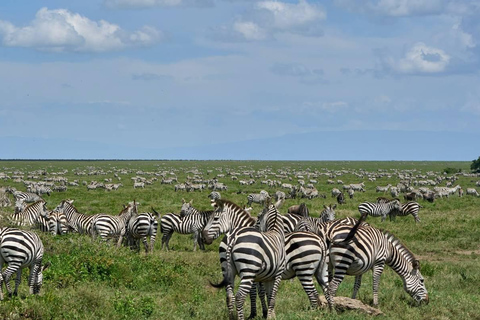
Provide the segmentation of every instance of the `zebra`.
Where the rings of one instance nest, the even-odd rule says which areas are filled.
[[[467,188],[466,190],[466,194],[469,195],[475,196],[479,197],[480,196],[478,192],[475,188]]]
[[[116,216],[105,214],[99,214],[95,215],[92,221],[91,232],[92,237],[95,241],[96,236],[100,235],[101,239],[106,240],[109,238],[118,236],[117,247],[120,247],[123,237],[126,233],[126,230],[129,220],[137,215],[137,205],[135,201],[132,203],[128,203],[120,213],[120,214]]]
[[[74,200],[66,199],[61,202],[53,211],[65,214],[67,221],[68,228],[72,229],[76,232],[83,234],[91,234],[92,221],[97,215],[86,215],[82,213],[79,213],[77,209],[73,205]]]
[[[198,244],[201,250],[204,250],[204,244],[201,238],[201,231],[213,213],[213,211],[200,211],[191,206],[192,201],[187,202],[183,201],[181,216],[173,213],[168,213],[162,216],[160,226],[162,234],[162,251],[164,246],[168,252],[169,248],[169,242],[173,232],[177,232],[181,234],[194,234],[194,242],[193,251],[196,251],[197,245]]]
[[[338,194],[337,199],[338,204],[344,204],[346,203],[344,194],[342,193],[344,192],[340,192],[340,194]],[[349,190],[351,190],[350,188]]]
[[[310,223],[314,224],[318,222],[320,223],[325,222],[331,221],[335,219],[335,211],[336,205],[332,205],[328,206],[324,205],[324,210],[320,213],[320,217],[318,218],[307,216],[302,216],[294,214],[290,214],[284,215],[282,217],[284,225],[284,229],[285,233],[287,233],[299,230],[310,231],[309,229],[298,229],[297,226],[300,223],[305,224],[310,224]]]
[[[148,254],[149,252],[153,253],[156,237],[158,226],[158,222],[157,218],[160,218],[160,214],[152,208],[156,216],[149,212],[139,213],[136,217],[129,220],[128,227],[128,236],[129,242],[132,247],[134,246],[140,249],[139,241],[141,238],[145,248],[145,252]],[[148,243],[148,237],[150,237],[150,243]]]
[[[355,191],[351,188],[350,187],[347,191],[348,194],[350,199],[353,199],[354,197]]]
[[[366,202],[361,203],[358,207],[359,212],[363,215],[364,214],[376,217],[381,216],[383,222],[386,218],[386,216],[395,210],[400,211],[401,209],[401,202],[397,199],[392,199],[391,201],[378,203]]]
[[[51,211],[48,215],[48,231],[53,235],[64,235],[68,232],[69,228],[68,224],[68,220],[66,216],[63,212]]]
[[[410,201],[401,205],[401,209],[399,211],[395,210],[391,211],[389,215],[390,220],[395,220],[396,215],[397,216],[406,216],[410,214],[414,217],[415,221],[416,222],[420,222],[420,218],[418,216],[419,209],[423,207],[418,203],[414,201]]]
[[[304,216],[309,216],[309,212],[308,208],[305,203],[302,203],[298,205],[293,205],[288,208],[287,212],[290,213],[299,215]]]
[[[270,198],[269,193],[263,190],[259,193],[252,193],[247,196],[247,205],[249,206],[253,203],[263,204]]]
[[[360,287],[362,275],[369,270],[373,270],[373,305],[378,306],[378,290],[380,277],[386,264],[392,268],[403,280],[404,288],[417,302],[429,302],[428,293],[424,283],[424,279],[420,272],[420,263],[408,249],[395,237],[391,234],[368,225],[364,225],[360,222],[367,217],[362,213],[362,217],[353,228],[349,225],[339,225],[333,232],[329,256],[329,272],[331,279],[329,283],[326,298],[332,310],[336,292],[345,275],[355,275],[355,282],[352,297],[355,299]]]
[[[42,241],[36,233],[15,228],[0,228],[0,270],[2,270],[5,262],[8,266],[4,272],[0,272],[0,301],[4,298],[2,287],[4,281],[9,295],[13,294],[9,282],[12,275],[17,273],[13,295],[18,295],[18,287],[21,281],[22,268],[29,267],[30,271],[28,281],[30,294],[39,294],[43,281],[43,272],[49,265],[49,263],[42,265],[42,261],[44,252],[44,247]]]
[[[247,227],[239,228],[229,234],[227,242],[226,257],[226,266],[222,282],[218,284],[211,283],[212,286],[217,288],[226,287],[227,293],[227,305],[229,312],[230,318],[233,318],[234,308],[234,302],[236,305],[238,320],[244,320],[243,306],[247,294],[251,292],[254,282],[259,282],[263,283],[267,292],[268,307],[267,318],[275,318],[275,313],[274,309],[276,296],[278,289],[286,263],[285,242],[284,228],[280,213],[274,205],[269,205],[262,213],[259,217],[260,223],[260,230],[254,227]],[[240,284],[237,293],[234,298],[233,288],[235,276],[238,274],[240,278]]]
[[[39,200],[25,207],[25,209],[18,213],[14,213],[10,218],[13,224],[17,226],[32,226],[40,228],[43,231],[48,232],[49,229],[48,224],[48,212],[45,200]]]
[[[221,199],[221,194],[217,191],[213,191],[208,195],[208,199],[209,198],[212,200]]]
[[[15,200],[15,201],[19,201],[28,203],[32,203],[43,199],[38,195],[38,194],[30,192],[18,191],[13,187],[7,187],[5,191],[10,193],[14,196]]]

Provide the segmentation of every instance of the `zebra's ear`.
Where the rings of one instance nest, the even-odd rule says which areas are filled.
[[[182,198],[182,204],[186,204],[184,203],[186,202],[184,198]]]
[[[335,204],[331,207],[333,210],[336,209],[337,205],[338,204]]]
[[[412,261],[412,265],[413,269],[411,273],[413,275],[414,275],[418,272],[420,268],[420,264],[419,260],[416,259]]]
[[[191,199],[189,203],[191,206],[193,202],[193,199]]]
[[[51,266],[51,262],[49,261],[42,266],[42,271],[50,267]]]

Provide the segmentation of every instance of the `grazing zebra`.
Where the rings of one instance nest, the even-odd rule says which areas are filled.
[[[275,318],[275,313],[274,309],[277,292],[286,263],[285,256],[285,240],[283,223],[278,209],[273,205],[269,205],[262,213],[259,217],[260,223],[260,230],[254,227],[247,227],[239,228],[234,231],[228,236],[226,253],[226,266],[222,282],[218,284],[211,284],[217,288],[226,287],[227,293],[227,305],[229,312],[230,318],[233,318],[234,310],[234,302],[236,305],[238,320],[244,320],[243,306],[246,296],[254,286],[254,282],[260,282],[264,284],[267,294],[268,311],[267,318]],[[240,278],[240,284],[237,293],[234,298],[233,288],[235,276],[238,274]]]
[[[338,204],[344,204],[346,203],[345,198],[343,192],[340,192],[340,194],[338,194],[337,199]],[[349,190],[351,190],[350,188]]]
[[[145,253],[153,252],[155,243],[158,226],[158,222],[157,217],[160,218],[160,214],[152,208],[156,215],[156,216],[149,212],[139,213],[135,218],[131,218],[128,224],[128,239],[131,247],[135,246],[139,252],[140,247],[139,242],[141,238],[145,248]],[[148,237],[150,237],[150,243],[148,243]]]
[[[43,272],[49,265],[48,263],[42,266],[42,262],[44,251],[43,243],[36,233],[8,227],[6,228],[0,228],[0,270],[2,270],[5,262],[8,266],[4,272],[0,272],[0,300],[4,299],[2,287],[4,281],[9,295],[13,294],[9,282],[12,275],[17,273],[13,295],[18,295],[18,287],[21,281],[22,268],[29,267],[30,271],[28,281],[30,290],[30,294],[39,294],[43,281]]]
[[[177,215],[173,213],[168,213],[162,216],[160,226],[162,234],[162,249],[165,247],[168,252],[169,248],[169,241],[174,232],[182,234],[194,234],[193,238],[194,242],[193,251],[196,251],[197,245],[198,244],[201,250],[205,250],[203,241],[201,237],[201,231],[207,223],[214,211],[200,211],[191,206],[191,202],[183,202],[181,215]]]
[[[16,201],[20,201],[28,203],[32,203],[43,199],[38,195],[36,193],[19,191],[12,187],[7,187],[5,191],[10,193],[14,196],[15,200]]]
[[[262,205],[270,198],[269,193],[263,190],[259,193],[252,193],[247,196],[247,205],[249,206],[253,203],[257,203]]]
[[[378,290],[380,278],[386,263],[403,279],[404,289],[418,302],[428,302],[428,296],[423,277],[419,271],[420,264],[413,254],[391,234],[367,225],[360,225],[361,220],[367,216],[362,214],[362,217],[354,227],[350,225],[338,225],[332,236],[333,241],[330,247],[329,272],[332,278],[329,284],[326,297],[330,307],[333,308],[335,294],[345,275],[355,275],[355,283],[352,298],[355,298],[360,287],[362,275],[369,270],[373,270],[373,305],[378,306]]]
[[[358,209],[362,216],[365,215],[369,215],[375,217],[381,216],[383,221],[385,220],[387,215],[389,215],[393,210],[401,211],[401,202],[397,199],[392,199],[391,201],[378,203],[366,202],[361,203],[358,207]]]
[[[396,215],[397,216],[406,216],[410,214],[414,217],[415,221],[416,222],[420,222],[420,218],[418,216],[419,209],[423,207],[418,203],[414,201],[410,201],[401,205],[401,209],[398,211],[394,210],[389,213],[389,216],[390,220],[395,220]]]
[[[39,200],[25,207],[25,209],[18,213],[14,213],[10,218],[13,224],[17,226],[32,226],[39,227],[43,231],[48,232],[48,211],[46,207],[46,202],[43,200]]]
[[[117,247],[120,247],[124,236],[126,232],[126,230],[129,220],[137,215],[137,205],[135,201],[126,205],[119,215],[115,216],[106,214],[99,214],[94,217],[92,221],[91,232],[93,239],[95,239],[97,235],[100,235],[101,239],[106,240],[113,237],[118,237],[117,243]]]
[[[347,191],[350,199],[353,199],[354,197],[355,191],[351,188],[350,187]]]
[[[469,195],[477,196],[478,197],[480,196],[478,192],[475,188],[467,188],[466,190],[466,194]]]
[[[67,218],[68,227],[81,234],[91,234],[92,221],[97,215],[86,215],[82,213],[79,213],[77,209],[73,205],[74,200],[67,199],[62,201],[54,210],[54,212],[64,213]]]
[[[335,198],[342,192],[337,188],[333,188],[331,192],[332,197]]]

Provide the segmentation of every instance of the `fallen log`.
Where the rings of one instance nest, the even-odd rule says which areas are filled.
[[[359,300],[346,297],[334,297],[335,304],[335,308],[337,311],[354,310],[358,310],[367,314],[374,316],[384,315],[382,311],[378,309],[372,307],[365,304]],[[322,307],[328,307],[328,304],[324,296],[320,296],[320,303]]]

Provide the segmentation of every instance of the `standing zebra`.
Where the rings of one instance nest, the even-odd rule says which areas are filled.
[[[30,271],[28,281],[30,290],[30,294],[39,294],[43,280],[43,272],[49,265],[48,263],[42,266],[42,262],[44,251],[43,243],[36,233],[30,231],[26,231],[14,228],[0,228],[0,270],[2,270],[5,262],[8,266],[4,272],[0,272],[0,300],[4,299],[2,287],[4,281],[9,295],[13,294],[9,282],[12,275],[17,273],[13,295],[17,295],[18,291],[18,287],[21,281],[22,268],[29,267]]]
[[[359,205],[358,209],[362,216],[365,215],[369,215],[375,217],[381,216],[383,221],[385,220],[387,215],[388,215],[393,211],[401,211],[401,202],[397,199],[393,199],[386,202],[375,203],[369,202],[364,202]]]
[[[403,279],[404,289],[418,302],[428,302],[428,294],[424,283],[424,279],[419,270],[420,264],[413,254],[391,234],[380,230],[368,225],[361,224],[361,220],[353,227],[349,225],[338,225],[332,236],[333,241],[330,247],[329,270],[332,279],[329,283],[327,298],[330,308],[333,308],[335,294],[345,275],[355,275],[355,283],[352,298],[355,298],[360,287],[362,275],[369,270],[373,270],[373,305],[378,306],[378,290],[380,278],[386,263]]]
[[[74,200],[67,199],[69,200],[63,200],[53,211],[58,212],[65,214],[67,221],[68,227],[72,229],[76,232],[83,234],[91,234],[92,222],[96,215],[86,215],[82,213],[79,213],[77,209],[73,205]]]
[[[10,193],[14,196],[15,200],[15,201],[19,201],[28,203],[32,203],[43,199],[40,196],[35,193],[29,192],[18,191],[13,187],[7,187],[5,191]]]
[[[101,239],[106,240],[113,237],[118,237],[117,243],[117,247],[120,247],[124,235],[125,235],[127,226],[130,219],[137,215],[137,205],[135,201],[133,203],[129,203],[120,213],[118,216],[109,215],[107,214],[98,214],[93,218],[92,223],[91,231],[93,239],[95,239],[97,235],[100,235]]]
[[[191,206],[191,201],[183,203],[182,208],[183,216],[172,213],[168,213],[162,216],[160,226],[162,234],[162,249],[165,247],[168,252],[169,248],[169,242],[173,232],[177,232],[181,234],[194,234],[194,245],[193,250],[196,251],[197,245],[199,243],[200,249],[204,250],[203,240],[202,240],[200,235],[201,231],[206,224],[213,212],[214,211],[200,211]]]
[[[285,233],[301,230],[306,231],[311,231],[310,228],[298,228],[299,223],[303,226],[313,224],[326,222],[331,221],[335,219],[335,211],[336,205],[332,205],[328,206],[324,205],[324,209],[320,214],[320,218],[310,217],[311,216],[303,217],[289,214],[289,215],[282,216],[284,223]]]
[[[69,229],[68,224],[68,220],[65,214],[61,212],[51,211],[48,216],[48,231],[53,235],[65,235],[68,231]]]
[[[155,243],[158,226],[158,222],[157,217],[160,218],[160,214],[158,213],[152,208],[152,209],[156,214],[156,216],[149,212],[139,213],[135,218],[131,218],[128,225],[128,236],[129,242],[131,246],[135,245],[140,250],[139,242],[141,238],[145,248],[145,253],[153,252]],[[150,243],[147,242],[149,236],[150,238]]]
[[[254,227],[249,227],[239,228],[232,232],[228,237],[226,255],[226,268],[223,277],[223,281],[219,284],[211,284],[216,288],[226,287],[227,293],[227,305],[229,312],[230,318],[233,318],[234,308],[235,303],[239,320],[244,320],[243,306],[246,296],[251,290],[254,282],[260,282],[264,284],[267,293],[268,307],[267,318],[274,318],[275,314],[274,309],[276,296],[281,279],[282,274],[285,268],[285,239],[282,220],[277,208],[273,205],[269,205],[262,213],[259,217],[260,223],[260,231]],[[237,273],[240,278],[240,283],[238,291],[234,298],[233,292],[234,280]]]
[[[247,205],[249,206],[253,203],[257,203],[263,205],[270,197],[267,191],[262,190],[260,193],[252,193],[247,196]]]
[[[12,223],[18,226],[30,226],[37,227],[46,232],[49,230],[48,223],[48,211],[46,207],[46,202],[43,200],[39,200],[25,207],[25,209],[18,213],[14,213],[10,218]]]
[[[395,220],[396,215],[397,216],[406,216],[410,214],[414,217],[415,221],[416,222],[420,222],[420,217],[419,219],[418,213],[420,209],[422,206],[418,203],[414,201],[410,201],[401,205],[401,209],[399,211],[395,210],[389,213],[390,220]]]
[[[208,195],[208,199],[209,197],[212,201],[213,200],[221,199],[221,194],[217,191],[213,191]]]

